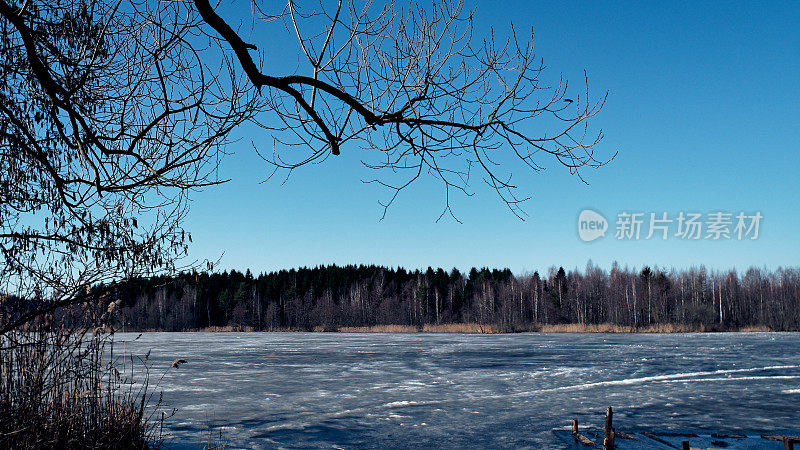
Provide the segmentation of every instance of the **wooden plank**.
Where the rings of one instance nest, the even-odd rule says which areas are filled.
[[[573,433],[573,436],[576,441],[582,445],[585,446],[593,448],[597,448],[596,444],[594,442],[584,435],[580,433]]]
[[[800,435],[792,435],[770,434],[762,434],[761,437],[768,440],[775,441],[783,441],[787,439],[792,441],[794,443],[800,443]]]
[[[614,430],[615,450],[675,450],[684,448],[684,441],[689,442],[689,450],[745,450],[773,446],[778,450],[784,442],[784,448],[790,448],[794,450],[800,450],[800,433],[793,431],[788,431],[783,434],[767,434],[747,433],[739,434],[676,432],[675,431],[651,432],[646,431],[625,433]],[[573,427],[568,426],[561,429],[553,430],[554,434],[570,448],[603,448],[603,427],[593,427],[584,425],[579,428],[578,436],[573,431]]]
[[[654,433],[644,432],[643,435],[653,440],[673,448],[677,448],[677,447],[666,441],[656,436]]]

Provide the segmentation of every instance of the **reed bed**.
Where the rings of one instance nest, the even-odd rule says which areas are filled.
[[[495,333],[499,332],[496,326],[489,324],[465,323],[450,323],[446,324],[426,324],[423,328],[423,332],[444,333]]]
[[[336,330],[340,332],[357,333],[414,333],[420,331],[416,326],[406,325],[396,325],[388,324],[386,325],[365,326],[347,327],[341,327]]]
[[[692,325],[668,323],[664,324],[655,324],[644,327],[637,327],[607,323],[591,324],[568,323],[564,324],[498,324],[460,323],[445,323],[443,324],[425,324],[421,326],[392,324],[386,324],[366,326],[316,326],[310,329],[304,328],[280,328],[268,330],[278,332],[337,332],[360,333],[416,333],[420,332],[441,333],[509,333],[532,332],[555,333],[680,333],[703,332],[769,332],[773,330],[765,326],[749,326],[738,328],[731,328],[712,325]],[[217,326],[191,330],[202,332],[249,332],[256,331],[251,327],[228,326]]]
[[[618,325],[609,323],[593,324],[534,324],[524,327],[507,326],[503,327],[491,324],[465,323],[449,323],[445,324],[427,324],[422,327],[407,325],[383,325],[352,327],[341,327],[334,331],[344,332],[407,333],[423,332],[440,333],[504,333],[527,332],[558,333],[681,333],[727,331],[740,332],[768,332],[773,330],[763,326],[750,326],[737,329],[719,329],[712,326],[703,325],[695,326],[668,323],[664,324],[656,324],[645,327],[637,327]],[[326,329],[318,328],[313,331],[332,331]]]
[[[545,333],[657,333],[682,333],[705,332],[723,331],[742,332],[768,332],[772,330],[768,327],[754,326],[743,327],[738,329],[718,329],[711,326],[702,325],[696,326],[669,323],[663,324],[656,324],[645,327],[640,327],[624,326],[607,323],[600,324],[542,324],[537,331]]]
[[[336,330],[340,332],[365,333],[414,333],[418,332],[435,333],[497,333],[498,329],[494,325],[471,323],[449,323],[447,324],[426,324],[420,327],[409,325],[392,325],[390,324],[382,325],[351,327],[341,327]],[[318,332],[324,330],[314,330]]]
[[[0,336],[0,448],[39,449],[84,448],[107,448],[140,449],[160,447],[162,443],[164,413],[147,405],[152,403],[153,393],[148,390],[148,372],[138,375],[139,382],[133,382],[133,363],[126,373],[121,373],[114,361],[113,341],[105,334],[55,328],[42,324],[35,324],[25,330],[13,331]]]

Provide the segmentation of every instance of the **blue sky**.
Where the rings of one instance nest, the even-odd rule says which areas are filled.
[[[386,200],[387,192],[361,181],[374,175],[362,168],[358,151],[343,149],[342,155],[295,172],[284,185],[275,179],[261,184],[269,168],[253,153],[251,145],[271,142],[263,131],[241,130],[242,140],[228,148],[234,154],[223,163],[221,176],[233,179],[230,183],[196,194],[186,226],[193,234],[192,258],[215,260],[224,253],[219,268],[260,271],[323,264],[371,263],[412,268],[489,266],[511,268],[516,274],[548,269],[551,265],[583,268],[588,260],[608,269],[613,261],[632,267],[651,266],[683,268],[701,265],[718,269],[798,265],[800,250],[800,176],[800,31],[800,2],[739,3],[733,2],[520,2],[476,3],[479,30],[508,30],[511,18],[516,28],[534,27],[536,55],[544,59],[551,80],[561,72],[578,87],[586,70],[594,94],[609,90],[608,103],[591,125],[604,131],[600,154],[620,153],[612,163],[600,169],[584,171],[587,186],[553,161],[544,161],[547,171],[524,175],[531,197],[525,208],[530,217],[520,222],[493,193],[474,183],[475,197],[454,199],[453,207],[462,224],[446,219],[436,222],[444,203],[444,190],[433,181],[422,181],[400,195],[383,220],[379,200]],[[622,241],[614,239],[613,230],[604,238],[586,244],[577,237],[577,216],[586,207],[602,213],[614,225],[618,211],[669,213],[672,218],[681,211],[762,213],[759,239],[686,242],[673,237],[665,241]],[[290,46],[270,68],[277,74],[290,73],[298,62]]]

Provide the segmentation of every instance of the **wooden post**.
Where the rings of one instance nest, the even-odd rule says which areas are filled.
[[[603,442],[604,450],[610,450],[614,449],[614,433],[612,423],[612,418],[613,414],[612,407],[608,407],[607,414],[605,419],[604,438]]]
[[[596,446],[594,442],[579,432],[578,423],[578,419],[573,419],[573,432],[572,434],[576,442],[580,443],[583,446],[589,447],[596,448]]]
[[[784,450],[793,450],[793,440],[788,437],[784,437],[783,441],[784,445]]]
[[[689,441],[682,441],[682,450],[690,450],[690,445]]]

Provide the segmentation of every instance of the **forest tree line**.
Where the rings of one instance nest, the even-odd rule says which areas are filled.
[[[430,324],[469,323],[485,324],[502,331],[531,330],[542,324],[611,324],[635,329],[661,324],[673,324],[710,330],[729,330],[750,327],[767,327],[773,330],[800,330],[800,268],[780,268],[774,271],[752,268],[741,274],[734,271],[713,271],[702,267],[679,271],[644,268],[640,270],[622,269],[615,262],[609,272],[590,263],[583,271],[552,267],[547,273],[516,276],[509,270],[472,269],[465,274],[457,270],[432,269],[412,271],[371,265],[325,266],[277,271],[254,276],[250,272],[184,273],[177,276],[134,280],[116,290],[118,306],[113,312],[112,322],[117,330],[155,330],[176,331],[218,327],[254,330],[334,330],[344,327],[361,327],[393,324],[421,327]]]

